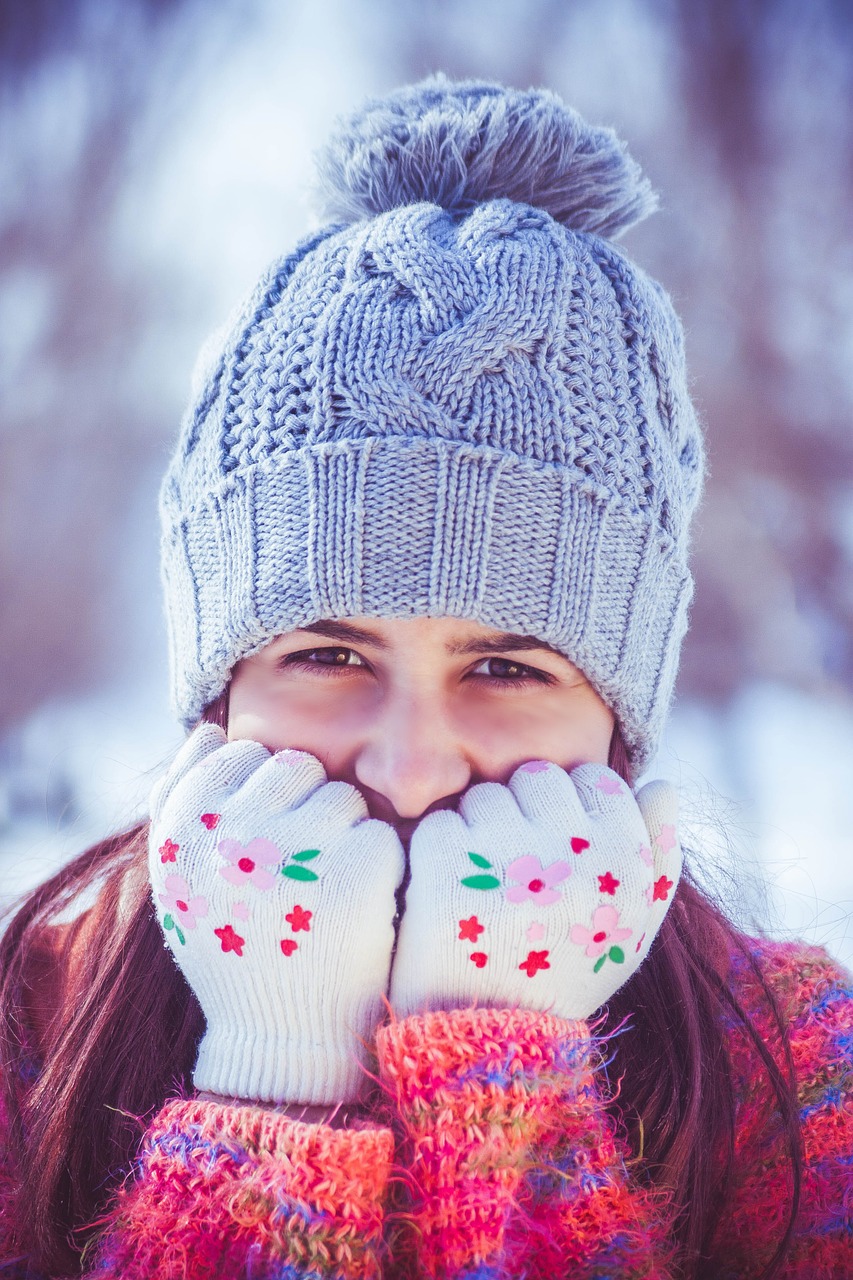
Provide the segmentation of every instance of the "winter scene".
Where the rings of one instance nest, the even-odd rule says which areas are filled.
[[[697,591],[664,747],[648,773],[679,784],[692,871],[745,925],[761,919],[776,937],[804,936],[849,965],[853,960],[853,251],[850,216],[853,113],[853,10],[827,2],[742,5],[731,0],[617,0],[609,4],[547,0],[333,0],[204,4],[196,0],[83,0],[71,5],[35,0],[3,11],[0,152],[0,395],[2,399],[2,700],[0,710],[0,882],[5,905],[93,841],[144,816],[151,785],[183,739],[169,706],[158,563],[157,491],[188,394],[196,352],[266,265],[314,226],[311,157],[337,116],[361,99],[435,72],[553,88],[590,118],[616,128],[662,195],[660,210],[625,237],[629,253],[668,289],[684,321],[692,392],[706,435],[710,474],[692,542]]]
[[[555,1280],[851,1280],[853,1252],[853,4],[826,0],[0,0],[0,1274],[21,1280]]]

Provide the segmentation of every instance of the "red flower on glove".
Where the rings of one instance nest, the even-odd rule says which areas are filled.
[[[598,876],[600,892],[615,896],[615,891],[621,882],[614,877],[609,870],[603,875]]]
[[[292,932],[306,931],[310,931],[310,923],[313,912],[303,909],[300,905],[296,905],[291,912],[287,914],[284,918],[291,926]]]
[[[470,918],[459,921],[459,940],[468,940],[477,942],[481,933],[484,932],[484,926],[481,925],[476,915],[472,915]]]
[[[222,951],[226,953],[232,951],[241,958],[243,953],[242,949],[245,944],[245,939],[235,932],[235,931],[230,923],[222,927],[214,930],[215,935],[220,938]]]
[[[179,850],[180,846],[172,840],[167,838],[164,843],[159,849],[162,864],[176,861],[176,854]]]
[[[523,963],[519,965],[519,968],[527,973],[528,977],[532,978],[539,970],[550,969],[550,964],[547,958],[549,954],[548,950],[536,951],[531,950]]]
[[[669,893],[673,886],[673,881],[668,879],[664,874],[654,883],[652,901],[666,901]]]

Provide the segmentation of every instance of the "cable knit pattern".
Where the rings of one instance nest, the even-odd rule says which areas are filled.
[[[439,1277],[443,1280],[554,1280],[674,1280],[667,1237],[667,1197],[651,1193],[627,1158],[614,1127],[599,1045],[584,1024],[519,1011],[463,1010],[410,1017],[379,1032],[376,1049],[393,1127],[340,1130],[299,1124],[256,1108],[178,1101],[166,1104],[147,1133],[135,1172],[105,1218],[103,1239],[87,1253],[88,1274],[136,1280],[210,1280],[302,1280],[306,1277]],[[799,1090],[806,1174],[793,1250],[778,1280],[850,1280],[853,1268],[853,981],[821,951],[799,944],[758,943],[754,952],[788,1019]],[[734,1180],[713,1253],[715,1280],[751,1280],[766,1264],[780,1235],[789,1193],[778,1123],[752,1049],[732,1030],[739,1100]],[[0,1275],[34,1278],[25,1258],[14,1259],[14,1178],[5,1170],[0,1186]],[[777,1044],[748,967],[735,965],[736,990],[773,1051]]]
[[[433,203],[441,192],[424,176],[420,197],[410,184],[425,167],[412,164],[402,203],[321,232],[270,268],[215,356],[188,413],[162,492],[163,562],[176,706],[188,726],[223,689],[234,664],[277,634],[322,617],[448,615],[541,637],[575,661],[616,714],[638,769],[653,751],[671,694],[692,586],[687,564],[688,525],[701,488],[704,450],[687,389],[681,328],[665,293],[611,243],[591,232],[598,197],[639,213],[649,206],[633,164],[610,131],[594,130],[550,94],[515,95],[491,86],[468,86],[466,95],[434,84],[423,91],[445,163],[464,163],[445,139],[442,110],[472,140],[464,164],[477,168],[476,190],[492,193],[480,202]],[[555,192],[589,162],[608,179],[564,224],[536,202],[545,198],[531,166],[524,196],[507,147],[487,135],[490,126],[512,137],[512,111],[522,112],[518,128],[547,126]],[[395,115],[394,147],[359,136],[359,157],[390,172],[404,129]],[[416,90],[396,104],[412,125],[424,125]]]

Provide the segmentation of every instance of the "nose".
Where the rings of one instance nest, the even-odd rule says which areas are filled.
[[[460,795],[470,783],[472,774],[470,759],[465,745],[434,692],[392,697],[372,721],[359,749],[355,763],[355,777],[363,787],[376,794],[401,818],[417,819],[438,802]],[[392,814],[376,814],[388,820]]]

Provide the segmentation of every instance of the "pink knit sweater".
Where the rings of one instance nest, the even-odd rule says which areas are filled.
[[[674,1279],[666,1198],[638,1178],[604,1105],[605,1086],[586,1024],[521,1011],[467,1010],[411,1017],[381,1029],[376,1044],[380,1076],[395,1114],[394,1124],[343,1130],[299,1123],[260,1109],[183,1100],[167,1101],[145,1135],[135,1172],[112,1205],[86,1274],[135,1280],[293,1280],[413,1277],[620,1280]],[[853,981],[821,951],[801,945],[763,943],[756,952],[788,1018],[798,1079],[806,1173],[794,1248],[782,1275],[785,1280],[853,1279]],[[735,1185],[715,1249],[718,1280],[750,1280],[772,1256],[788,1201],[786,1164],[774,1131],[772,1109],[746,1046],[732,1040],[739,1090]],[[0,1276],[33,1276],[24,1259],[15,1261],[7,1209],[5,1247],[0,1210]],[[751,984],[744,979],[738,993],[749,1008]],[[5,1170],[11,1203],[15,1177]]]

